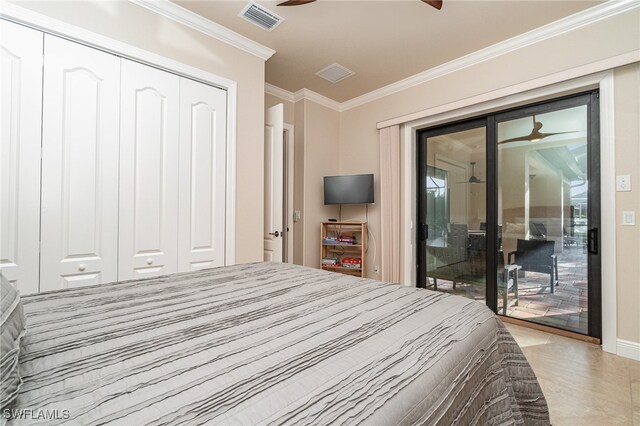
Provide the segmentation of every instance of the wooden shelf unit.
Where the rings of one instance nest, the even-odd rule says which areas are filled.
[[[365,278],[365,261],[367,245],[367,222],[339,222],[321,221],[320,246],[320,266],[324,270],[362,277]],[[326,257],[333,257],[338,258],[340,262],[347,257],[361,258],[360,268],[355,268],[345,267],[340,263],[336,266],[328,266],[322,264],[322,259]],[[356,244],[324,243],[324,239],[328,237],[336,237],[347,233],[355,236]]]

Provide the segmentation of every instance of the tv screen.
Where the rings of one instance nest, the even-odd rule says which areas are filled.
[[[374,179],[373,174],[364,174],[360,175],[324,176],[324,205],[339,204],[363,204],[374,203]]]

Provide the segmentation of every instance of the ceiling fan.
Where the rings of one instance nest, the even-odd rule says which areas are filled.
[[[295,6],[307,4],[315,1],[317,0],[288,0],[278,4],[277,6]],[[442,6],[443,1],[441,0],[421,0],[425,3],[426,3],[439,10],[443,7]]]
[[[471,177],[467,180],[469,181],[458,182],[456,183],[463,184],[475,184],[484,183],[486,182],[479,179],[479,178],[475,176],[475,166],[476,162],[470,162],[470,163],[472,167],[472,172]]]
[[[536,121],[535,115],[533,115],[533,129],[529,135],[512,138],[508,139],[498,142],[498,144],[520,141],[524,141],[537,142],[549,136],[560,134],[575,133],[576,131],[545,133],[539,132],[543,126],[542,122]]]

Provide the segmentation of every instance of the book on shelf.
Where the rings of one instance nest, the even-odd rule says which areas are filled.
[[[324,238],[323,237],[322,243],[326,245],[354,245],[356,241],[342,241],[338,239]]]
[[[365,277],[367,241],[367,226],[366,222],[326,222],[322,221],[320,224],[320,267],[326,271],[354,276]]]
[[[362,262],[360,258],[350,257],[346,257],[341,260],[342,267],[347,268],[359,269],[361,266]]]

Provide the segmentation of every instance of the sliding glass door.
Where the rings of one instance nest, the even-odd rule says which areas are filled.
[[[421,286],[460,295],[480,301],[486,301],[486,126],[483,120],[469,122],[459,125],[448,126],[421,133],[419,149],[420,193],[421,230],[419,235],[423,260],[420,264]]]
[[[598,337],[600,333],[599,295],[600,259],[598,244],[599,220],[599,159],[597,94],[588,94],[496,115],[498,149],[497,162],[498,222],[503,225],[501,238],[507,263],[517,266],[518,298],[505,306],[503,313],[508,316]]]
[[[470,298],[486,304],[499,314],[600,338],[600,326],[599,183],[599,128],[597,91],[510,110],[463,122],[418,131],[418,182],[417,285]]]

